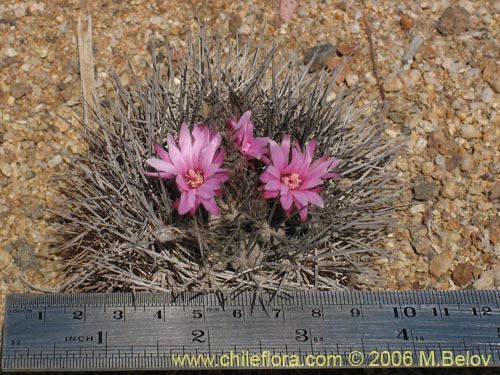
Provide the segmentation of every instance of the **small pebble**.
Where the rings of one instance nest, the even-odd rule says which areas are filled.
[[[53,168],[59,165],[63,160],[61,156],[62,155],[56,155],[50,160],[48,162],[49,167]]]
[[[446,170],[451,172],[452,171],[459,167],[462,161],[462,156],[457,154],[453,154],[451,157],[446,160]]]
[[[402,90],[404,86],[400,79],[396,74],[392,73],[393,74],[389,74],[385,80],[384,85],[384,89],[388,92],[396,92]]]
[[[405,15],[401,17],[400,22],[401,26],[403,29],[404,30],[408,30],[412,28],[414,24],[414,19],[407,15]]]
[[[354,52],[355,46],[351,45],[343,44],[341,44],[337,46],[337,52],[342,55],[344,56],[346,55],[350,55]]]
[[[392,111],[388,113],[389,118],[394,122],[398,124],[400,124],[404,123],[405,119],[405,117],[404,113],[393,111]]]
[[[25,16],[26,16],[27,12],[28,4],[21,4],[14,9],[14,14],[16,18],[21,18]]]
[[[434,163],[430,161],[427,161],[423,163],[422,168],[422,174],[425,176],[432,176],[432,175],[435,171],[435,165]]]
[[[469,124],[463,124],[461,127],[461,134],[463,138],[467,139],[471,139],[479,137],[479,133],[473,125]]]
[[[500,78],[496,77],[498,78],[496,78],[490,82],[490,84],[492,88],[495,92],[495,93],[500,94]]]
[[[12,169],[10,165],[11,164],[9,164],[5,162],[0,162],[0,171],[4,176],[9,177],[10,177],[12,173]]]
[[[474,279],[474,275],[475,269],[474,265],[469,262],[461,263],[454,267],[452,274],[452,279],[455,284],[461,287],[464,287],[470,284]]]
[[[436,183],[420,183],[422,184],[415,185],[413,190],[414,192],[414,197],[416,200],[423,201],[428,201],[432,199],[438,195],[439,191],[440,185]]]
[[[430,263],[430,273],[438,277],[443,275],[447,273],[454,259],[454,255],[450,251],[446,250],[441,253],[433,257]]]
[[[152,16],[149,18],[149,22],[153,25],[157,25],[156,26],[160,25],[165,22],[164,18],[160,16]]]
[[[42,205],[38,204],[35,204],[35,205],[26,209],[26,215],[31,218],[37,220],[43,219],[45,210]]]
[[[450,140],[443,130],[439,129],[432,132],[427,139],[428,141],[428,146],[432,149],[438,149],[441,154],[448,155],[452,153],[456,147],[453,141]]]
[[[427,140],[423,137],[419,137],[417,140],[414,148],[415,152],[419,154],[425,152],[425,151],[427,147]]]
[[[465,172],[469,172],[472,171],[475,165],[474,158],[468,153],[464,153],[462,156],[462,160],[460,165],[460,169]]]
[[[343,83],[345,79],[347,74],[350,70],[350,66],[347,62],[346,58],[342,57],[329,57],[325,65],[330,71],[337,71],[337,79],[336,81],[339,85]]]
[[[41,47],[38,51],[38,54],[40,58],[44,59],[45,58],[48,56],[48,47],[44,46],[45,47]]]
[[[464,8],[460,6],[451,6],[446,8],[440,18],[436,27],[439,32],[444,35],[457,35],[465,31],[469,28],[470,24],[470,13]]]
[[[37,257],[35,256],[35,252],[32,246],[26,242],[21,240],[15,243],[14,261],[19,267],[21,271],[25,271],[29,269],[38,269],[39,266]]]
[[[436,155],[436,156],[434,161],[437,166],[442,170],[446,170],[446,160],[444,156],[440,154]]]
[[[490,87],[486,87],[482,92],[481,97],[482,102],[488,104],[493,102],[495,95],[494,91]]]
[[[248,24],[244,24],[239,27],[238,32],[239,35],[250,35],[251,31],[251,26]]]
[[[0,251],[0,269],[5,270],[12,262],[12,258],[10,254],[8,252],[4,251]]]
[[[306,66],[311,62],[314,56],[314,60],[312,64],[309,69],[309,72],[314,72],[324,67],[327,63],[330,57],[334,57],[336,52],[336,47],[329,43],[327,44],[320,45],[316,47],[310,48],[305,52],[303,61]]]
[[[16,100],[19,99],[28,93],[30,89],[30,86],[22,82],[18,82],[12,86],[10,93],[10,95],[16,99]]]
[[[345,78],[346,83],[348,87],[351,87],[356,85],[359,81],[359,76],[356,74],[352,73],[348,73]]]
[[[412,69],[404,72],[399,75],[399,76],[404,86],[408,87],[409,88],[416,86],[420,80],[422,76],[420,71],[417,69]]]
[[[16,57],[18,54],[16,50],[15,49],[11,47],[6,47],[3,52],[6,57]]]
[[[473,285],[474,289],[479,290],[486,290],[493,289],[495,285],[495,275],[493,270],[488,270],[482,272],[478,280],[475,281]]]
[[[422,255],[426,255],[428,256],[433,254],[432,244],[430,240],[425,237],[421,237],[423,238],[417,238],[413,240],[412,240],[411,244],[413,248],[416,253]]]
[[[494,244],[500,244],[500,217],[495,217],[490,219],[486,226],[489,232],[490,241]]]
[[[490,202],[491,201],[498,200],[500,197],[500,182],[496,182],[492,187],[490,190],[489,195]]]
[[[412,205],[409,210],[410,210],[410,213],[414,216],[420,213],[424,213],[425,211],[425,205],[423,204],[415,204],[417,205]]]
[[[57,117],[54,123],[54,126],[60,131],[64,133],[65,132],[70,128],[70,124],[69,126],[68,121],[60,117]]]
[[[492,203],[490,202],[483,201],[479,201],[478,204],[478,209],[481,211],[487,211],[493,208],[494,207]]]
[[[297,1],[295,0],[281,0],[280,3],[279,14],[281,19],[286,22],[290,20],[291,19],[297,5]]]
[[[450,199],[455,199],[457,196],[457,186],[455,182],[451,180],[445,182],[440,192],[442,197]]]

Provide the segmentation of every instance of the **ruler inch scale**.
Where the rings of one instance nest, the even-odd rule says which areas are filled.
[[[243,292],[235,295],[160,292],[154,293],[10,294],[6,301],[1,364],[3,371],[62,371],[206,369],[330,368],[459,367],[500,367],[500,291],[426,291],[299,291],[280,294]]]

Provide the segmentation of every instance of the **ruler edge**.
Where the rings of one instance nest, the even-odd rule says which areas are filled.
[[[222,295],[216,292],[182,292],[178,293],[170,292],[148,292],[144,291],[136,292],[96,293],[10,293],[6,295],[5,310],[5,319],[7,315],[7,309],[22,306],[38,307],[51,306],[99,306],[104,304],[111,306],[151,306],[166,304],[172,306],[185,306],[216,305],[220,306],[222,301],[229,306],[249,306],[281,304],[288,305],[295,305],[292,301],[299,302],[304,305],[319,305],[326,302],[335,302],[330,304],[356,305],[361,304],[396,304],[400,305],[409,304],[473,304],[479,299],[485,302],[494,303],[500,308],[500,290],[495,289],[487,290],[471,290],[419,290],[397,291],[360,291],[356,290],[344,291],[324,291],[312,290],[287,292],[277,296],[269,292],[242,292],[235,295]]]

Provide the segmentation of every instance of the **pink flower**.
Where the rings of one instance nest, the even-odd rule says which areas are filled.
[[[212,214],[218,215],[219,211],[215,199],[215,195],[221,195],[220,185],[229,179],[229,172],[221,167],[224,157],[225,150],[219,147],[222,139],[220,133],[216,134],[204,125],[194,126],[191,135],[186,125],[183,122],[179,136],[178,146],[171,134],[167,136],[168,152],[158,145],[154,146],[161,159],[146,159],[147,163],[159,172],[146,172],[147,175],[168,179],[174,178],[181,195],[174,205],[178,210],[179,214],[183,215],[188,212],[193,216],[200,203]]]
[[[237,117],[234,113],[231,119],[227,121],[228,128],[232,132],[231,141],[235,142],[236,145],[241,154],[245,157],[246,160],[257,159],[261,159],[266,163],[270,161],[265,155],[268,151],[267,145],[269,141],[269,138],[263,137],[254,138],[253,131],[254,133],[254,123],[250,119],[251,115],[251,111],[247,111],[242,116],[238,122]]]
[[[296,142],[293,148],[290,162],[290,136],[285,134],[281,146],[271,140],[269,141],[270,145],[271,161],[264,172],[260,177],[260,180],[265,183],[260,189],[264,190],[263,198],[267,199],[271,198],[280,197],[280,202],[287,215],[291,213],[294,203],[299,211],[299,216],[302,221],[306,221],[308,212],[308,207],[310,203],[324,208],[324,203],[319,194],[324,188],[319,187],[325,179],[334,178],[339,178],[340,174],[328,172],[339,165],[340,160],[336,159],[329,159],[328,155],[324,156],[312,163],[316,146],[316,142],[313,138],[306,146],[303,154]]]

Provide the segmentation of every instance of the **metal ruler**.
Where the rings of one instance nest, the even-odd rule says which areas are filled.
[[[17,294],[7,296],[2,357],[2,371],[77,370],[109,370],[251,368],[448,367],[489,367],[500,366],[500,291],[442,291],[366,292],[352,291],[348,292],[296,292],[279,296],[263,293],[243,293],[233,296],[159,293],[113,294],[55,294],[51,295]]]

